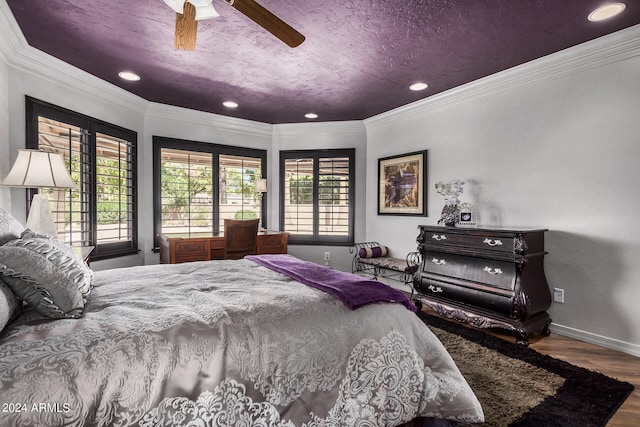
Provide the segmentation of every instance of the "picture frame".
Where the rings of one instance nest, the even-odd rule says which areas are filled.
[[[404,154],[382,158],[378,158],[378,215],[427,216],[427,210],[427,150],[423,150]]]
[[[472,204],[468,203],[461,203],[456,220],[456,227],[463,228],[475,228],[478,223],[478,210],[476,206]]]

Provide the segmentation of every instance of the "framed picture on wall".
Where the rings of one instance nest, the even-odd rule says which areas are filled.
[[[426,216],[427,212],[426,202],[427,198],[426,184],[427,162],[427,150],[378,159],[378,215],[393,215]]]

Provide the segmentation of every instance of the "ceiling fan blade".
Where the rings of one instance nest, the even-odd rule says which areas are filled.
[[[289,46],[293,48],[299,46],[305,40],[304,36],[275,15],[253,0],[224,0],[229,4],[245,15]]]
[[[174,49],[194,51],[196,47],[197,23],[196,18],[196,10],[195,6],[188,2],[184,2],[183,14],[176,13],[176,19],[174,41]]]

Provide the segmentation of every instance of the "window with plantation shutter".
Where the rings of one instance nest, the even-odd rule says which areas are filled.
[[[96,260],[137,253],[137,235],[136,152],[137,134],[132,131],[71,111],[27,97],[27,147],[58,153],[62,156],[76,185],[74,190],[41,189],[49,197],[53,216],[58,230],[58,239],[73,246],[95,246],[90,259]],[[29,201],[37,190],[28,190]]]
[[[213,222],[213,157],[211,153],[205,153],[168,148],[162,148],[160,152],[161,170],[160,175],[161,233],[175,237],[193,237],[210,235],[214,231]]]
[[[223,230],[224,219],[254,219],[259,217],[261,212],[262,195],[254,191],[255,181],[262,177],[262,163],[261,158],[224,154],[219,155],[219,205],[220,209],[219,222],[219,228]]]
[[[263,227],[266,227],[264,205],[261,193],[255,191],[255,182],[266,174],[266,151],[190,141],[154,136],[154,202],[155,244],[158,245],[158,236],[163,235],[170,237],[187,237],[210,236],[222,230],[225,219],[248,219],[261,218]]]
[[[280,192],[280,229],[290,233],[289,242],[295,244],[324,244],[349,245],[353,243],[354,215],[354,190],[353,185],[355,173],[355,149],[343,149],[341,150],[311,150],[281,151],[280,156],[281,187]]]

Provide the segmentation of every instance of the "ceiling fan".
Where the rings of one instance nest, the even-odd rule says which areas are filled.
[[[220,16],[212,5],[212,0],[164,0],[164,2],[176,12],[176,22],[174,42],[174,48],[184,50],[195,50],[197,27],[197,21]],[[253,0],[223,0],[228,4],[232,6],[292,48],[298,46],[305,40],[304,36],[265,8]]]

